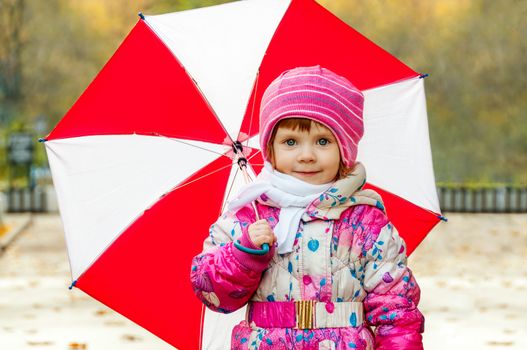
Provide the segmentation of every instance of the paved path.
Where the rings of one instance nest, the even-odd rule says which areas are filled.
[[[523,350],[527,349],[527,214],[477,214],[473,215],[447,214],[450,222],[439,224],[410,258],[410,264],[422,289],[421,308],[426,318],[425,349],[429,350],[450,349],[494,349]]]
[[[467,215],[451,214],[449,223],[441,223],[411,257],[410,264],[422,289],[421,308],[426,317],[425,350],[503,349],[520,350],[527,349],[527,215]],[[173,349],[169,345],[76,289],[69,291],[70,275],[60,218],[53,215],[36,215],[32,225],[17,238],[0,258],[0,350],[35,350],[39,349],[62,350],[82,349],[95,350],[147,349],[152,350]]]
[[[0,350],[72,350],[76,349],[97,350],[166,350],[174,348],[155,336],[91,298],[78,289],[67,290],[71,280],[61,221],[57,215],[36,215],[33,220],[33,224],[14,241],[0,258]]]

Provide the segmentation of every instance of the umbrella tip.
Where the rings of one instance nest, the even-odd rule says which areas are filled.
[[[40,138],[39,137],[38,142],[42,143],[47,141],[47,139],[45,138]]]
[[[421,79],[425,78],[429,76],[429,74],[422,74],[418,77]]]
[[[140,19],[145,20],[145,17],[143,13],[141,12],[139,12],[138,15],[140,18]]]
[[[77,281],[78,280],[74,280],[68,288],[69,290],[74,289],[72,288],[76,285]]]
[[[448,222],[448,219],[445,217],[441,215],[436,216],[441,220],[447,222]]]

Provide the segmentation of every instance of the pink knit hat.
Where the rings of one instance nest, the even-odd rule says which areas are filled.
[[[343,162],[347,167],[351,167],[356,160],[358,143],[363,135],[363,94],[351,82],[327,69],[317,66],[310,67],[299,67],[284,72],[269,85],[263,95],[260,110],[260,142],[262,153],[265,159],[267,152],[267,145],[274,127],[280,120],[295,116],[307,118],[318,122],[329,128],[334,134],[338,141]]]

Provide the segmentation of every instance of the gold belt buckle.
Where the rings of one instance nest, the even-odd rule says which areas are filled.
[[[315,300],[301,300],[299,301],[295,301],[296,323],[296,329],[313,329],[314,323],[314,308]]]

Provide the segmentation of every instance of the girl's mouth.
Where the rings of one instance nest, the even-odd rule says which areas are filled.
[[[305,172],[301,171],[295,171],[295,173],[296,173],[303,176],[312,176],[318,174],[320,171]]]

